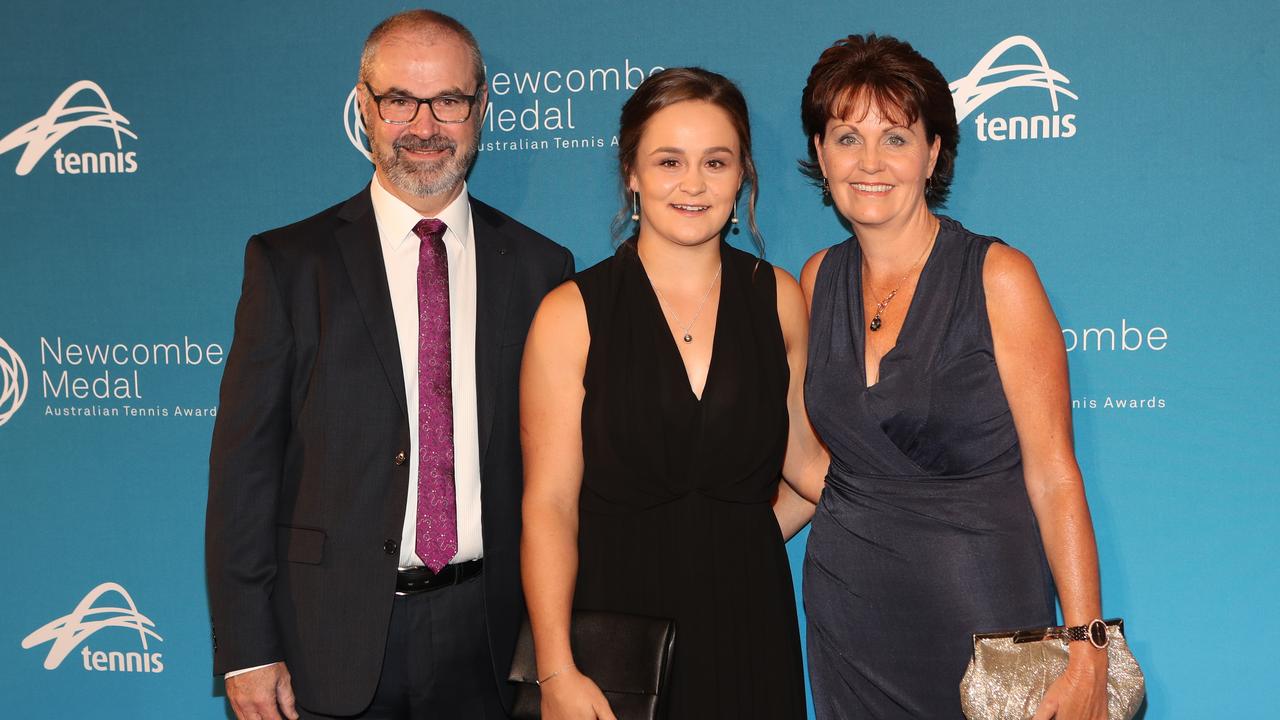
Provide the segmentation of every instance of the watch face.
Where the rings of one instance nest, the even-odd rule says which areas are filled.
[[[1106,647],[1108,643],[1107,628],[1106,624],[1100,620],[1095,620],[1088,625],[1089,638],[1090,642],[1097,648],[1102,648]]]

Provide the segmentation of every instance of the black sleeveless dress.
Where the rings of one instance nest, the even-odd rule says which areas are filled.
[[[803,574],[811,684],[818,719],[962,719],[958,688],[972,650],[971,633],[1054,623],[1055,609],[1052,581],[1025,486],[1018,439],[996,367],[982,281],[983,260],[994,238],[974,235],[949,218],[943,218],[938,240],[922,272],[896,347],[881,359],[879,383],[866,388],[860,249],[853,237],[829,250],[819,270],[813,296],[806,401],[812,423],[833,455],[829,476],[811,528]]]
[[[624,244],[615,255],[574,277],[585,303],[591,339],[584,380],[582,428],[585,469],[580,500],[579,563],[574,607],[675,618],[676,636],[668,717],[672,720],[786,720],[806,717],[799,635],[788,560],[771,504],[779,481],[788,430],[786,399],[789,372],[776,307],[775,279],[771,265],[722,243],[721,288],[712,359],[701,402],[692,392],[674,339],[633,245]]]

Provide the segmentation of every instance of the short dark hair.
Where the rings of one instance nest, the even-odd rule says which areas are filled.
[[[763,254],[763,240],[755,220],[755,214],[758,196],[758,177],[751,151],[751,133],[747,103],[739,88],[724,76],[699,67],[678,67],[665,69],[646,78],[623,105],[620,116],[618,166],[621,182],[622,208],[614,220],[615,236],[623,230],[631,213],[631,193],[628,189],[628,179],[635,168],[638,146],[648,121],[659,111],[683,101],[700,101],[709,103],[725,111],[738,135],[744,183],[749,185],[747,223],[756,248]]]
[[[359,75],[360,82],[367,81],[378,47],[386,37],[398,32],[420,33],[429,35],[442,33],[452,35],[467,46],[472,59],[473,69],[477,89],[486,83],[485,65],[477,42],[473,34],[457,20],[445,14],[425,9],[416,9],[402,12],[388,17],[376,25],[367,37],[361,56]]]
[[[948,82],[934,64],[905,42],[891,36],[847,35],[823,52],[811,70],[801,98],[801,118],[807,142],[808,160],[800,161],[801,171],[820,185],[823,179],[813,138],[823,139],[829,118],[844,118],[863,102],[873,105],[886,117],[906,125],[922,120],[929,143],[940,137],[940,149],[925,197],[930,206],[943,206],[950,192],[959,140],[959,132],[954,105]]]

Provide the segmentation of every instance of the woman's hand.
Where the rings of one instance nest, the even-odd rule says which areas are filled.
[[[603,694],[593,681],[574,668],[569,668],[541,685],[541,711],[543,720],[617,720]]]
[[[1072,643],[1067,669],[1047,690],[1032,720],[1108,720],[1108,668],[1106,651],[1078,642]]]

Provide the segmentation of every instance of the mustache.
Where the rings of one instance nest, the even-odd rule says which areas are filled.
[[[393,144],[393,149],[402,149],[412,151],[440,151],[447,150],[451,152],[456,152],[457,145],[455,141],[443,135],[434,135],[427,138],[408,135],[399,137]]]

